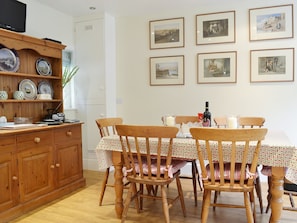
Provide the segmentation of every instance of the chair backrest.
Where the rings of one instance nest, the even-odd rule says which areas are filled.
[[[191,128],[190,131],[193,138],[195,139],[197,148],[198,156],[201,168],[203,183],[207,185],[225,186],[230,192],[235,184],[241,187],[254,185],[254,177],[256,170],[258,158],[261,146],[261,140],[263,140],[267,132],[267,128],[226,129],[228,128]],[[228,170],[230,170],[228,179],[226,179],[225,165],[226,161],[230,163]],[[235,170],[236,163],[241,163],[240,168],[240,176],[235,175],[236,171]],[[215,165],[219,165],[219,176],[216,176]],[[207,170],[204,159],[208,159],[209,167]],[[235,158],[239,155],[239,158]],[[227,182],[228,186],[226,186]]]
[[[221,127],[226,128],[227,126],[227,118],[225,117],[214,117],[214,122],[216,126],[216,127],[221,128]]]
[[[123,152],[124,164],[127,172],[125,173],[129,176],[132,176],[136,178],[140,179],[147,178],[145,179],[169,180],[171,163],[172,149],[173,138],[175,138],[178,131],[178,127],[156,126],[147,126],[125,125],[117,125],[116,128],[117,132],[120,137]]]
[[[252,127],[257,127],[261,128],[264,124],[265,120],[265,118],[261,117],[240,117],[239,120],[239,126],[243,128],[247,127],[254,128]]]
[[[105,118],[97,119],[95,120],[97,125],[98,126],[101,137],[112,135],[118,134],[117,133],[115,127],[115,125],[119,125],[123,123],[123,119],[119,117],[113,117],[109,118]]]
[[[238,126],[242,128],[249,127],[249,128],[258,127],[260,128],[264,126],[265,118],[261,117],[250,117],[246,116],[248,117],[239,117],[239,121]],[[222,128],[220,127],[226,128],[227,126],[227,118],[225,117],[215,117],[214,120],[215,123],[218,128]]]
[[[195,122],[199,122],[198,116],[175,116],[175,121],[176,125],[181,126],[183,123],[186,124],[190,122],[195,123]],[[164,123],[164,117],[161,117],[162,122]]]
[[[184,123],[187,124],[185,123],[193,122],[191,123],[199,122],[198,117],[199,116],[176,116],[175,119],[176,124],[180,124],[180,125]]]

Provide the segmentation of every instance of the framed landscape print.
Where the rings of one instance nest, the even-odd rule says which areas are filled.
[[[174,48],[180,47],[184,47],[184,19],[185,18],[182,17],[178,18],[151,21],[149,22],[150,38],[150,49]]]
[[[152,86],[169,85],[184,85],[184,56],[180,55],[178,56],[173,56],[155,57],[151,57],[150,60],[150,85]]]
[[[197,57],[198,63],[198,83],[202,84],[205,83],[236,83],[237,79],[236,69],[237,63],[237,51],[231,51],[229,52],[223,52],[203,53],[199,53]]]
[[[280,49],[275,49],[255,50],[251,50],[250,53],[251,68],[250,69],[250,82],[287,82],[294,81],[294,48],[282,48]]]
[[[249,37],[250,41],[263,40],[275,39],[288,38],[294,38],[293,29],[293,5],[291,4],[289,5],[285,5],[269,7],[249,9]]]
[[[196,15],[196,44],[199,45],[205,44],[226,43],[230,43],[235,42],[235,11],[228,11],[224,12],[219,12],[215,13],[203,14]]]

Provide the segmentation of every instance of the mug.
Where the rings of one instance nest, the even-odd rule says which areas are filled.
[[[8,95],[6,91],[0,91],[0,100],[7,100],[8,99]]]
[[[22,91],[15,91],[13,94],[13,98],[17,100],[23,100],[24,98],[24,92]]]

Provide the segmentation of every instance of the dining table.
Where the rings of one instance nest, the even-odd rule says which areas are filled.
[[[283,187],[284,177],[285,177],[292,182],[297,184],[297,150],[295,145],[291,143],[284,131],[274,130],[268,129],[267,135],[261,144],[261,148],[258,161],[258,165],[271,166],[271,179],[272,181],[270,190],[271,194],[271,213],[269,223],[279,223],[281,217],[283,201],[282,199],[283,193]],[[122,149],[119,136],[115,135],[113,136],[108,136],[101,138],[95,149],[98,163],[99,170],[107,169],[106,168],[114,165],[115,202],[115,211],[118,218],[121,218],[123,209],[123,174],[122,170],[123,166],[122,157],[121,153]],[[180,159],[192,159],[196,157],[198,160],[197,150],[195,140],[189,137],[179,137],[174,138],[173,145],[172,157]],[[230,156],[225,156],[225,162],[229,161]],[[157,139],[149,143],[157,143]],[[145,143],[144,139],[139,143]],[[241,160],[239,155],[237,160]],[[240,150],[237,152],[240,154]]]

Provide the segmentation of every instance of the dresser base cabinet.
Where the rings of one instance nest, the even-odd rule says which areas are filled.
[[[83,176],[82,161],[81,130],[81,123],[77,124],[65,124],[58,126],[36,128],[25,130],[8,131],[4,130],[0,130],[0,218],[0,222],[6,222],[43,205],[70,193],[80,188],[85,186],[86,182]]]

